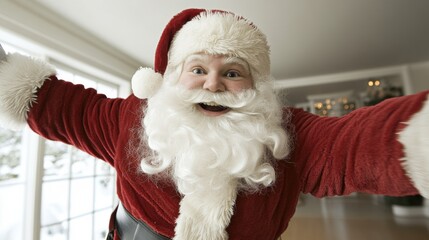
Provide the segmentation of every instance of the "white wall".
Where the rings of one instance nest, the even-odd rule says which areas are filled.
[[[45,53],[51,58],[57,61],[65,63],[81,71],[88,72],[97,77],[114,82],[121,85],[121,89],[127,89],[119,96],[128,96],[130,91],[129,81],[134,73],[140,65],[136,60],[113,48],[102,41],[86,33],[81,29],[75,25],[65,20],[33,1],[0,1],[0,40],[4,41],[12,45],[17,39],[21,39],[27,43],[42,48]]]
[[[412,83],[414,92],[418,92],[424,90],[429,90],[429,61],[427,62],[411,64],[410,64],[409,68],[411,83]]]

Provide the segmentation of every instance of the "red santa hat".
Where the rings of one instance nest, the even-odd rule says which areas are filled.
[[[165,28],[158,43],[155,55],[154,69],[146,68],[139,68],[132,78],[132,88],[134,95],[140,98],[149,98],[155,94],[162,84],[163,80],[163,76],[167,68],[175,68],[180,66],[188,56],[197,53],[203,53],[215,55],[223,55],[239,57],[248,62],[254,82],[270,79],[270,68],[269,47],[265,35],[250,22],[243,18],[232,13],[218,10],[192,9],[188,9],[181,12],[172,18]]]

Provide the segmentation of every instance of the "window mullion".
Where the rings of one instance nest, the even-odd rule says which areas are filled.
[[[42,183],[44,170],[43,166],[44,152],[44,144],[45,140],[34,133],[27,128],[24,132],[24,145],[23,149],[27,160],[27,167],[26,171],[27,177],[26,188],[25,209],[26,207],[24,222],[24,240],[40,240],[41,213]]]

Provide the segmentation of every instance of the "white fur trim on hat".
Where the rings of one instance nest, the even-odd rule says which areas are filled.
[[[170,66],[177,67],[190,55],[197,53],[217,54],[238,57],[248,62],[253,77],[259,78],[268,79],[270,75],[270,68],[269,47],[265,35],[247,20],[229,13],[211,12],[204,12],[199,15],[187,23],[176,33],[169,51],[168,64]]]
[[[426,100],[422,109],[422,110],[414,115],[407,124],[408,125],[403,131],[399,133],[399,141],[404,145],[405,157],[403,161],[403,165],[405,170],[410,177],[421,194],[427,198],[429,198],[429,123],[429,100]]]
[[[14,53],[7,55],[7,61],[0,62],[0,126],[10,129],[17,130],[22,128],[26,123],[28,111],[37,98],[36,94],[38,90],[48,78],[56,73],[55,69],[50,65],[40,60]]]
[[[149,98],[153,96],[158,90],[162,84],[163,80],[163,78],[161,74],[154,71],[153,69],[149,68],[139,68],[133,76],[131,81],[132,83],[132,90],[135,96],[142,99]]]

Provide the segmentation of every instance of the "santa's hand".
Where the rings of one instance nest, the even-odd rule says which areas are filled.
[[[0,61],[6,61],[6,54],[2,46],[1,45],[0,43]]]

